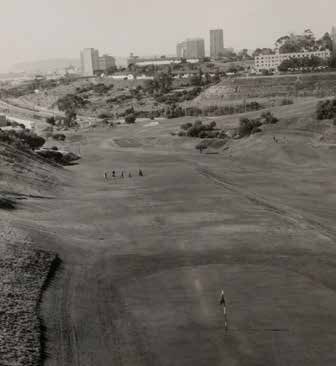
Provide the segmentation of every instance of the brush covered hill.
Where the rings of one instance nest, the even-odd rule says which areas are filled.
[[[29,93],[16,98],[7,98],[8,101],[24,108],[35,108],[41,110],[45,109],[52,110],[50,109],[58,110],[58,101],[70,95],[76,97],[78,101],[77,110],[78,114],[85,116],[98,117],[101,115],[112,115],[110,114],[122,115],[126,110],[130,108],[147,113],[153,111],[162,111],[165,105],[156,101],[155,99],[146,95],[143,90],[144,84],[144,80],[117,80],[108,78],[99,80],[81,79],[60,84],[54,87],[39,90],[33,93]]]
[[[306,97],[314,97],[318,98],[335,95],[336,89],[336,73],[320,73],[316,74],[284,75],[277,76],[238,78],[227,78],[223,80],[218,84],[209,88],[199,95],[193,102],[195,105],[204,103],[213,105],[238,100],[253,98],[272,98],[279,97],[283,98]]]

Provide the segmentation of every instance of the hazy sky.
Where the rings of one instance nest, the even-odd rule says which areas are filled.
[[[79,57],[79,49],[86,47],[93,47],[116,56],[127,56],[131,51],[138,55],[175,53],[176,42],[188,37],[205,37],[207,52],[209,47],[208,30],[217,27],[224,29],[225,45],[237,48],[254,48],[258,46],[271,46],[276,38],[288,32],[300,32],[309,27],[317,36],[330,29],[336,22],[336,0],[212,0],[201,1],[197,0],[20,0],[1,0],[0,15],[0,71],[5,71],[12,63],[59,57]]]

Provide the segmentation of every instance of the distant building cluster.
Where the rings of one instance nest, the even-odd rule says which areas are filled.
[[[289,53],[281,53],[277,50],[275,54],[264,55],[260,55],[255,57],[255,68],[257,72],[261,72],[265,70],[272,72],[276,72],[281,64],[284,60],[288,60],[294,58],[310,58],[314,56],[318,57],[324,60],[328,60],[331,56],[331,51],[329,50],[309,52]]]
[[[200,38],[189,38],[182,42],[177,44],[177,58],[192,59],[201,59],[205,57],[205,46],[204,39]]]
[[[83,76],[94,76],[96,72],[105,72],[110,69],[116,66],[115,59],[114,57],[107,55],[99,56],[99,50],[92,48],[86,48],[81,51],[80,55],[81,61],[81,72]]]
[[[205,57],[205,43],[204,39],[200,38],[189,38],[184,41],[177,44],[176,49],[176,54],[178,58],[191,59],[201,59]],[[222,29],[214,29],[210,31],[210,57],[213,59],[217,59],[223,57],[225,51],[224,46],[224,37]]]
[[[278,48],[273,54],[261,54],[255,57],[254,66],[256,72],[262,72],[264,71],[275,72],[279,71],[279,67],[283,61],[293,59],[297,59],[317,57],[323,60],[331,59],[332,55],[336,56],[336,27],[332,27],[331,31],[330,36],[332,43],[332,52],[328,49],[323,50],[311,51],[298,52],[284,53],[280,53]]]

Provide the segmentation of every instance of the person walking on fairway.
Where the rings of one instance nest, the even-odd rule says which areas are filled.
[[[143,174],[143,173],[141,169],[139,169],[139,176],[141,176],[142,178]]]
[[[115,176],[115,171],[113,169],[112,173],[112,177],[115,178],[116,174]]]
[[[107,181],[108,179],[108,177],[107,172],[104,172],[104,180]]]
[[[121,178],[124,178],[124,172],[122,170],[121,174]]]

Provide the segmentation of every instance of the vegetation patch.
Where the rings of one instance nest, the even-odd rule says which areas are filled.
[[[216,105],[207,106],[200,108],[201,107],[192,106],[184,107],[174,104],[168,107],[166,111],[166,117],[170,119],[171,118],[176,118],[186,116],[216,116],[229,115],[253,111],[257,111],[264,108],[260,103],[254,101],[250,101],[252,102],[220,106]]]
[[[38,149],[43,146],[45,142],[44,138],[28,130],[24,129],[18,131],[14,130],[7,130],[5,131],[0,129],[0,141],[7,144],[15,147],[19,149],[23,150],[27,149],[34,150]]]
[[[53,266],[57,256],[47,252],[39,250],[35,250],[26,245],[24,246],[7,245],[2,253],[0,260],[1,309],[0,314],[0,365],[13,365],[36,366],[42,364],[43,346],[42,340],[43,335],[38,314],[38,307],[41,297],[41,290],[46,287],[46,281],[50,281],[50,270]]]
[[[330,119],[334,119],[336,116],[336,98],[333,99],[324,101],[322,101],[318,103],[316,113],[318,121],[319,120]]]
[[[261,128],[259,128],[263,125],[270,124],[274,124],[278,122],[278,120],[270,111],[262,113],[260,117],[255,119],[251,119],[244,117],[240,119],[240,124],[238,130],[238,137],[240,138],[248,136],[255,133],[261,132]]]

